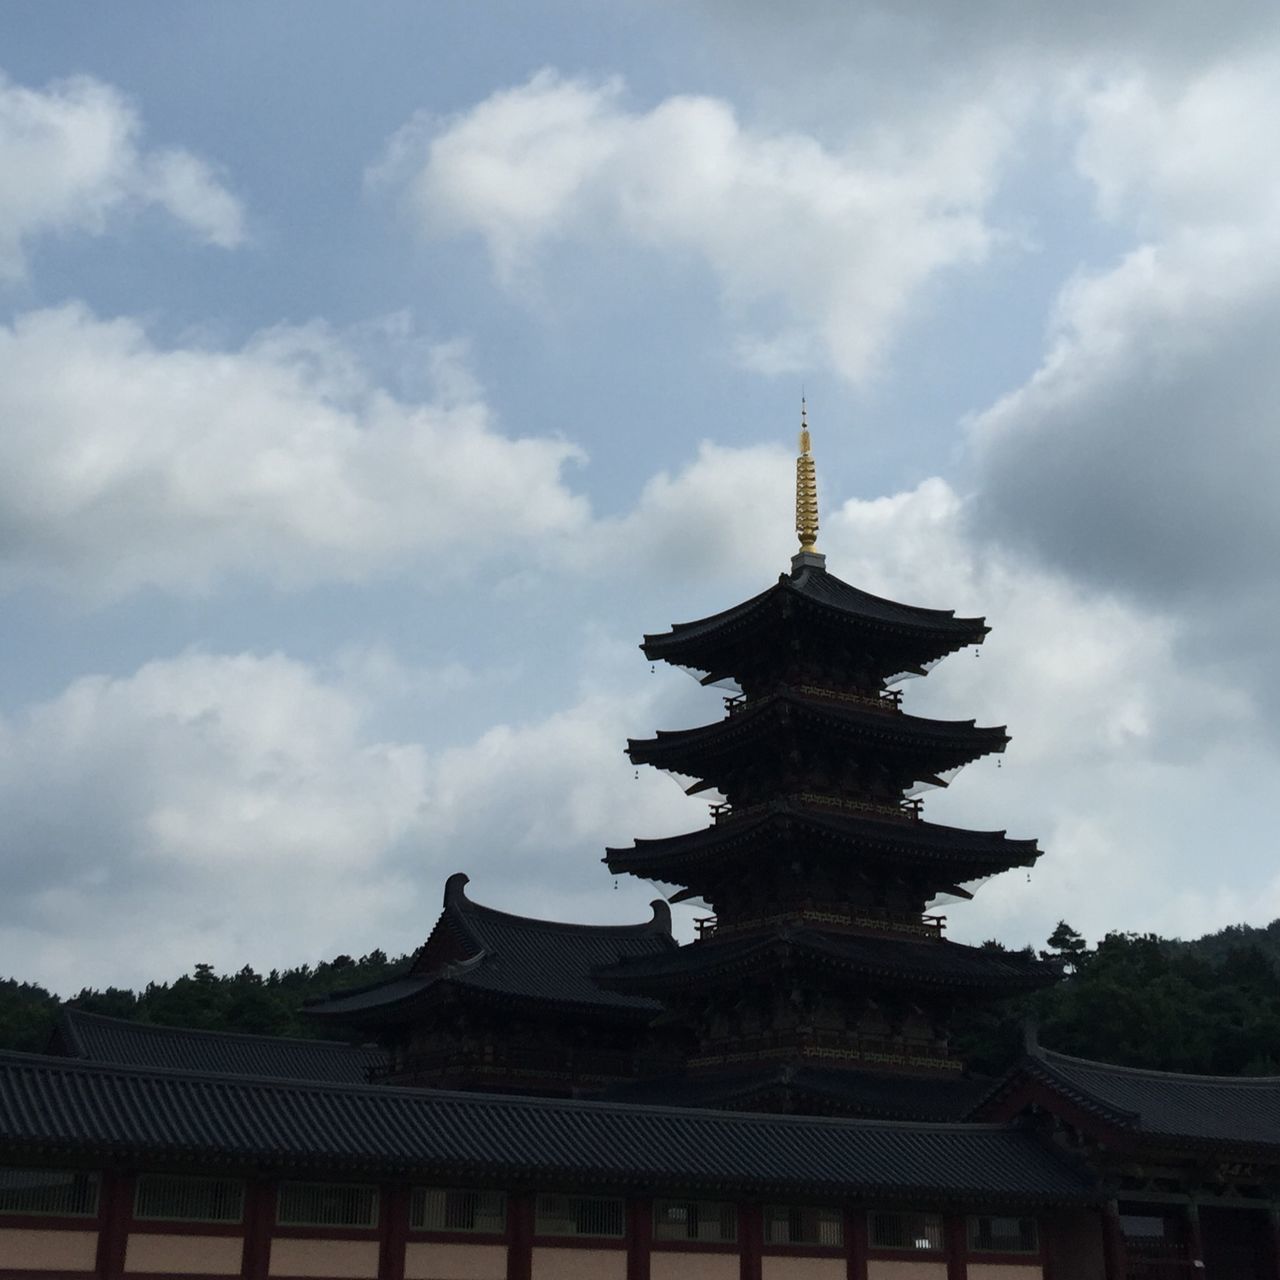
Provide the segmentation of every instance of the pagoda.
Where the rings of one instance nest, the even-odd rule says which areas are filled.
[[[973,882],[1038,859],[1036,842],[926,822],[915,791],[947,783],[953,770],[1007,746],[1006,730],[908,715],[894,686],[904,675],[921,675],[946,655],[984,641],[985,621],[879,599],[834,577],[816,547],[818,508],[810,435],[802,406],[796,520],[800,551],[775,586],[729,610],[644,638],[644,655],[695,671],[704,683],[733,687],[722,720],[628,742],[629,759],[687,777],[689,793],[719,792],[709,828],[607,851],[609,869],[678,887],[669,900],[702,902],[709,911],[696,942],[597,970],[601,984],[663,1003],[665,1030],[683,1035],[686,1057],[682,1073],[640,1082],[628,1096],[737,1108],[910,1118],[960,1116],[974,1096],[949,1043],[948,1025],[957,1006],[1028,992],[1055,979],[1058,971],[1028,955],[951,943],[929,906],[937,897],[968,898]]]

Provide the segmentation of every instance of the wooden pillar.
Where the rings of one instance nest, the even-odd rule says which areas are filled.
[[[1054,1280],[1054,1233],[1057,1225],[1056,1220],[1047,1213],[1041,1213],[1036,1220],[1038,1251],[1042,1280]]]
[[[646,1197],[627,1202],[627,1280],[649,1280],[651,1247],[653,1235],[653,1202]]]
[[[1280,1280],[1280,1203],[1272,1202],[1268,1207],[1267,1239],[1268,1251],[1269,1274],[1270,1280]]]
[[[1104,1269],[1105,1280],[1125,1280],[1126,1274],[1125,1244],[1120,1222],[1118,1203],[1114,1200],[1108,1200],[1102,1209],[1102,1218]]]
[[[867,1280],[868,1262],[868,1216],[865,1208],[860,1207],[846,1210],[844,1216],[844,1229],[846,1249],[846,1270],[847,1280]]]
[[[947,1272],[947,1280],[967,1280],[967,1220],[963,1215],[947,1214],[944,1218],[944,1237]]]
[[[409,1228],[410,1189],[404,1185],[383,1185],[380,1189],[380,1243],[379,1280],[404,1280],[406,1246]]]
[[[96,1260],[96,1272],[100,1280],[118,1280],[123,1276],[129,1223],[131,1217],[133,1184],[132,1179],[116,1171],[107,1171],[102,1174],[100,1190],[100,1227]]]
[[[532,1270],[532,1256],[535,1214],[535,1197],[531,1191],[510,1194],[508,1201],[508,1253],[507,1280],[531,1280]]]
[[[1185,1207],[1185,1217],[1187,1232],[1187,1252],[1188,1260],[1198,1269],[1202,1269],[1204,1265],[1203,1237],[1198,1206],[1194,1200],[1189,1200]]]
[[[763,1237],[763,1213],[762,1206],[758,1204],[744,1204],[739,1207],[740,1263],[740,1280],[761,1280],[762,1272]]]
[[[273,1182],[263,1179],[253,1179],[246,1188],[245,1213],[245,1234],[241,1273],[244,1280],[266,1280],[269,1270],[271,1240],[275,1209],[275,1188]]]

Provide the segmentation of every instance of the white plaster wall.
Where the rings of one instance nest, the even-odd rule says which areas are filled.
[[[741,1263],[738,1253],[720,1253],[664,1250],[652,1252],[650,1263],[650,1280],[739,1280]]]
[[[25,1229],[0,1229],[0,1258],[6,1268],[40,1271],[96,1271],[97,1231]]]
[[[534,1247],[532,1255],[532,1280],[626,1280],[626,1250],[542,1248]]]
[[[1042,1280],[1042,1269],[1038,1262],[1022,1264],[999,1264],[975,1262],[971,1261],[967,1263],[967,1280]]]
[[[376,1280],[379,1260],[379,1242],[367,1241],[277,1238],[271,1241],[269,1275],[278,1276],[337,1278],[344,1280]]]
[[[765,1255],[762,1259],[762,1280],[846,1280],[847,1272],[846,1262],[843,1256],[829,1258],[807,1257],[782,1257]]]
[[[232,1275],[240,1275],[243,1253],[243,1237],[189,1235],[176,1233],[131,1233],[126,1244],[125,1271],[137,1273]]]
[[[900,1260],[887,1260],[871,1259],[868,1263],[868,1280],[947,1280],[947,1267],[945,1261],[905,1258]]]
[[[448,1243],[411,1242],[406,1246],[405,1265],[405,1280],[505,1280],[507,1272],[507,1247],[503,1245],[491,1245]]]

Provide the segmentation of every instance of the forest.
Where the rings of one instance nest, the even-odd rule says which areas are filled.
[[[961,1014],[953,1023],[956,1046],[975,1072],[997,1074],[1021,1054],[1024,1024],[1033,1019],[1042,1045],[1055,1051],[1122,1064],[1183,1072],[1227,1075],[1280,1073],[1280,919],[1261,929],[1240,924],[1189,942],[1147,934],[1111,933],[1092,946],[1063,921],[1038,953],[1062,966],[1062,981],[1027,998]],[[337,991],[379,982],[402,972],[412,957],[392,958],[377,950],[358,958],[342,955],[323,963],[260,974],[249,967],[225,975],[202,963],[174,981],[149,983],[142,991],[86,988],[65,1001],[34,983],[0,979],[0,1048],[42,1052],[63,1004],[88,1011],[158,1024],[273,1035],[306,1036],[316,1033],[300,1012],[305,1003]],[[983,946],[1005,950],[992,940]]]

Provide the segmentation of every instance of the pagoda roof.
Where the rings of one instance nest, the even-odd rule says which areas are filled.
[[[914,776],[948,771],[989,753],[1003,751],[1009,740],[1004,727],[978,728],[974,721],[945,721],[913,716],[863,705],[860,701],[817,695],[784,687],[775,692],[745,701],[728,716],[709,725],[673,731],[659,731],[653,739],[628,739],[628,754],[634,764],[648,764],[701,778],[715,765],[723,768],[753,761],[764,743],[787,733],[814,741],[827,740],[847,750],[856,747],[875,751],[878,760],[894,759],[917,771]]]
[[[841,1112],[866,1118],[927,1121],[957,1121],[965,1119],[991,1087],[990,1079],[961,1076],[914,1075],[902,1072],[877,1072],[859,1068],[818,1067],[806,1064],[765,1064],[753,1067],[661,1077],[613,1087],[608,1096],[624,1102],[660,1101],[676,1105],[750,1110],[786,1097],[789,1114],[804,1114],[807,1107],[820,1114]]]
[[[329,1041],[160,1026],[64,1008],[52,1036],[51,1051],[70,1057],[120,1066],[163,1068],[317,1081],[363,1083],[369,1080],[371,1071],[383,1065],[385,1056],[376,1048]]]
[[[989,629],[982,618],[956,618],[954,611],[921,608],[891,601],[858,589],[819,567],[806,566],[790,574],[782,574],[775,585],[731,608],[692,622],[674,624],[669,632],[645,636],[641,648],[650,660],[664,660],[709,671],[717,666],[712,656],[718,651],[743,642],[752,632],[773,625],[795,609],[835,627],[880,638],[883,644],[905,644],[915,661],[924,662],[982,641]]]
[[[1019,952],[1005,952],[941,940],[915,940],[823,931],[811,927],[788,924],[775,930],[741,937],[710,937],[664,954],[622,962],[598,973],[598,978],[622,989],[665,991],[692,982],[740,981],[743,974],[770,970],[781,964],[801,962],[811,969],[839,970],[873,983],[899,988],[981,992],[985,996],[1030,991],[1058,978],[1057,968]]]
[[[943,879],[957,884],[1001,871],[1015,865],[1031,866],[1041,853],[1034,840],[1009,840],[1004,831],[978,832],[918,820],[882,818],[854,810],[790,798],[777,800],[740,814],[736,813],[699,831],[655,839],[637,839],[630,848],[608,848],[605,859],[611,870],[684,885],[695,869],[706,874],[750,858],[753,863],[772,849],[788,848],[788,836],[793,835],[808,849],[834,847],[849,855],[872,859],[900,868],[906,865],[935,873]]]
[[[1145,1140],[1171,1145],[1228,1144],[1249,1147],[1280,1147],[1280,1076],[1203,1076],[1129,1067],[1068,1056],[1035,1046],[973,1110],[976,1115],[994,1114],[1032,1085],[1042,1098],[1044,1090],[1108,1128]]]
[[[339,994],[305,1007],[306,1016],[364,1025],[398,1021],[426,1001],[452,990],[483,999],[534,1001],[544,1013],[548,1006],[648,1018],[659,1010],[650,999],[604,990],[592,979],[594,969],[626,959],[650,957],[675,949],[667,903],[655,901],[651,919],[638,924],[601,926],[544,920],[507,913],[474,902],[466,896],[467,875],[458,872],[447,880],[442,915],[409,974],[357,991]]]
[[[542,1185],[668,1188],[728,1188],[782,1194],[875,1194],[943,1201],[1093,1203],[1097,1193],[1089,1177],[1029,1134],[1008,1126],[981,1124],[917,1124],[786,1116],[745,1115],[674,1108],[295,1081],[115,1066],[5,1051],[0,1054],[0,1153],[6,1161],[26,1158],[189,1166],[194,1162],[385,1176],[490,1182],[536,1176]]]

